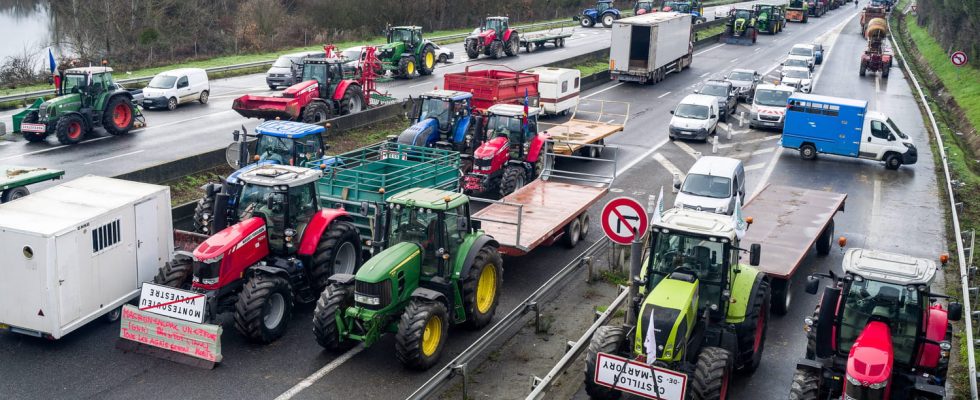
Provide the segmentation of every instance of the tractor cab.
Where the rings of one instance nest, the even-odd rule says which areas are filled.
[[[238,198],[239,221],[246,221],[254,217],[262,218],[265,223],[270,253],[282,255],[291,255],[295,253],[300,239],[307,225],[319,209],[317,193],[315,184],[323,174],[319,170],[288,166],[264,165],[243,174],[239,177],[244,183]]]
[[[649,0],[639,0],[635,2],[633,10],[634,10],[634,15],[640,15],[656,11],[660,6],[656,5],[657,1]]]
[[[686,14],[690,14],[692,11],[692,4],[687,1],[668,1],[664,3],[662,10],[666,12],[671,11]]]
[[[420,146],[435,147],[465,151],[475,139],[476,131],[475,126],[470,126],[477,123],[471,113],[472,109],[471,102],[473,97],[472,93],[446,90],[434,90],[422,94],[416,102],[411,117],[414,123],[397,137],[398,143]]]
[[[481,29],[481,31],[492,31],[497,34],[501,35],[509,29],[509,17],[501,17],[487,17],[484,25]]]
[[[532,107],[526,109],[522,106],[509,104],[500,104],[489,107],[488,111],[486,136],[491,142],[498,138],[505,138],[510,150],[510,160],[523,160],[527,154],[533,138],[538,134],[537,125],[540,108]]]
[[[455,126],[463,118],[470,116],[472,93],[453,91],[438,90],[425,93],[420,96],[420,101],[416,109],[416,122],[431,118],[437,122],[440,133],[448,134],[451,128]]]
[[[754,21],[755,15],[755,11],[748,9],[732,9],[729,13],[729,15],[733,21],[735,21],[736,25],[740,24],[737,21],[741,20],[743,24],[750,21]]]
[[[456,256],[469,227],[469,218],[468,199],[461,194],[432,189],[417,188],[400,193],[389,199],[388,228],[387,243],[396,244],[405,242],[416,244],[421,251],[421,273],[425,282],[433,277],[449,280],[453,271],[449,262],[450,258]]]
[[[422,28],[419,26],[398,26],[389,28],[386,33],[388,44],[397,43],[403,43],[408,49],[413,49],[422,43]]]
[[[333,58],[307,58],[303,60],[303,69],[301,82],[316,80],[319,91],[318,98],[328,99],[332,97],[337,86],[340,82],[346,79],[351,79],[356,73],[349,64],[349,60],[343,58],[335,57]],[[297,93],[289,93],[290,87],[284,95],[297,95]]]
[[[247,131],[241,132],[237,131],[233,132],[233,138],[239,147],[239,158],[237,167],[242,168],[252,163],[303,166],[322,159],[328,147],[324,142],[322,136],[326,129],[322,126],[289,121],[271,120],[260,123],[255,129],[254,134],[250,135]],[[254,145],[254,154],[249,158],[252,142]]]
[[[611,8],[612,8],[612,0],[599,0],[596,4],[595,8],[598,14],[600,15],[605,11]]]

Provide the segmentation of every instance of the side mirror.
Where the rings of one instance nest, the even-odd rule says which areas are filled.
[[[696,94],[698,94],[701,92],[699,91],[701,90],[698,89],[694,90],[695,95]]]
[[[947,318],[952,321],[959,321],[962,317],[962,304],[957,302],[948,302]]]
[[[761,259],[761,244],[755,243],[750,246],[750,266],[759,266]]]
[[[457,231],[461,232],[465,232],[468,230],[468,226],[467,221],[465,218],[457,218]]]
[[[817,293],[819,287],[820,279],[817,277],[811,275],[807,277],[806,289],[805,287],[807,293],[812,295]]]
[[[710,118],[718,118],[717,114],[711,114]]]
[[[670,110],[669,112],[672,116],[674,114],[674,110]]]
[[[680,180],[676,180],[673,182],[673,186],[674,188],[679,190],[682,182]]]
[[[869,142],[873,141],[872,140],[872,138],[870,135],[867,140]]]
[[[474,219],[470,221],[471,228],[474,230],[478,230],[482,229],[482,222],[479,220]]]

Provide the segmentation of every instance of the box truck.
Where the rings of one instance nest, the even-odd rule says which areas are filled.
[[[621,19],[614,22],[612,27],[609,68],[612,80],[646,83],[658,83],[670,72],[678,72],[690,66],[693,58],[692,32],[690,15],[673,12],[657,12]]]
[[[882,113],[868,110],[867,101],[799,93],[789,97],[786,111],[781,146],[788,148],[797,149],[803,159],[813,160],[821,153],[875,160],[885,162],[887,168],[893,170],[904,164],[908,165],[915,164],[917,160],[917,150],[910,138],[899,130],[892,120]]]
[[[102,316],[110,320],[118,318],[118,310],[125,303],[138,296],[141,284],[152,280],[158,269],[169,260],[174,247],[169,187],[94,176],[87,176],[37,192],[29,196],[0,205],[0,275],[0,330],[57,339]]]

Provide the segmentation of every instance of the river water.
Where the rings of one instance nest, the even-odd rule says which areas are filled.
[[[47,56],[47,48],[51,42],[51,34],[48,1],[14,0],[0,0],[0,53],[0,61],[12,56],[22,55],[26,52],[37,54],[37,60],[41,62],[45,61]]]

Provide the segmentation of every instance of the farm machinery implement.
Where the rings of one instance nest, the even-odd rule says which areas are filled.
[[[808,22],[809,14],[809,3],[805,0],[790,0],[786,12],[786,20],[788,21],[806,23]]]
[[[56,179],[61,179],[65,172],[61,170],[42,168],[10,166],[0,166],[0,199],[0,203],[5,203],[29,195],[31,191],[26,187],[33,184]]]

